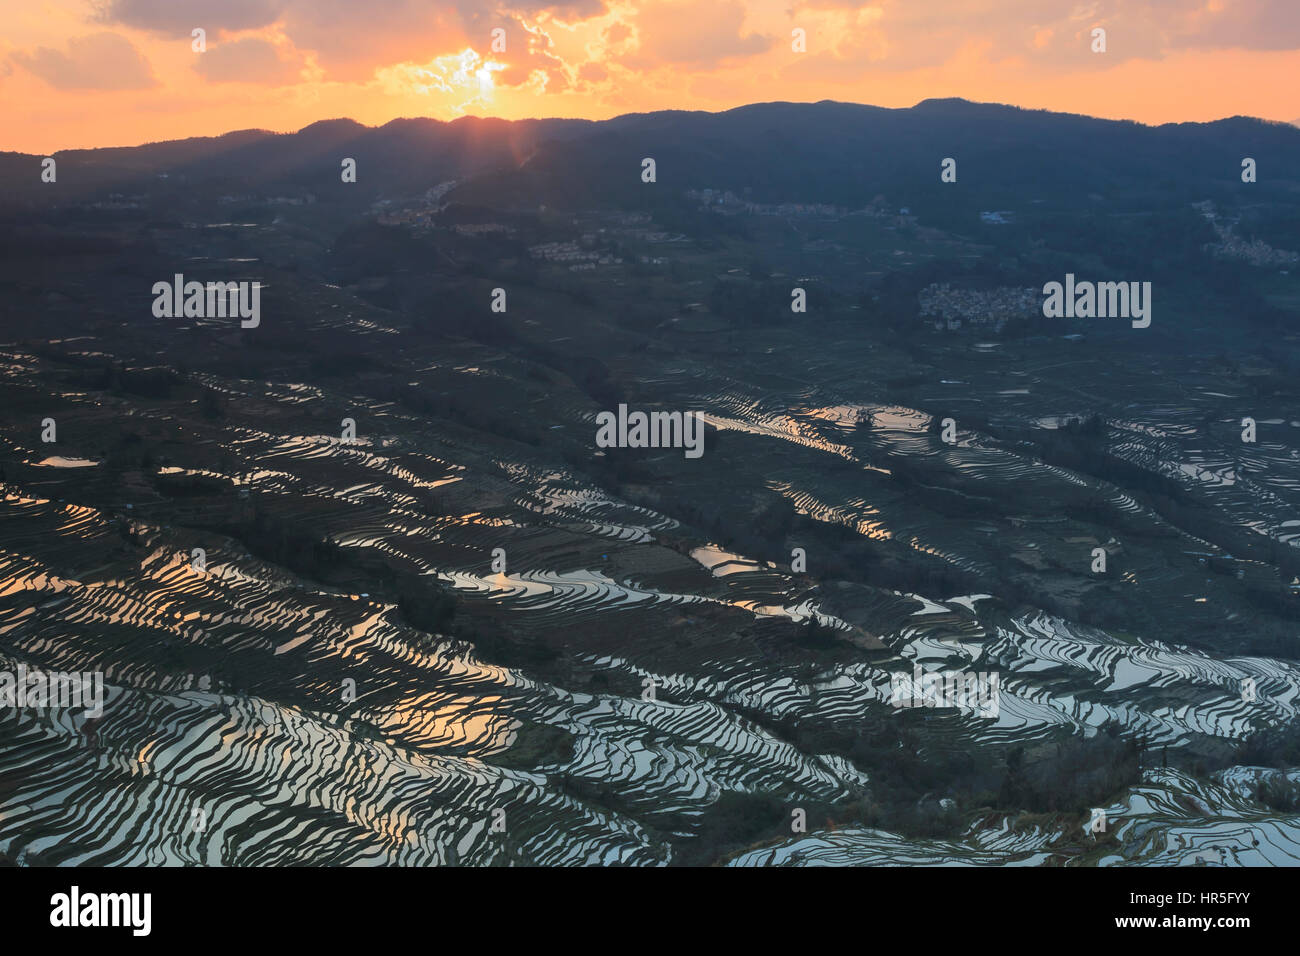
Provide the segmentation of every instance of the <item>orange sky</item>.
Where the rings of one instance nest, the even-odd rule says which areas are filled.
[[[608,117],[622,113],[671,108],[717,110],[758,101],[835,99],[899,108],[929,97],[952,96],[1156,123],[1246,114],[1282,121],[1300,120],[1300,0],[774,0],[522,1],[502,4],[467,0],[0,0],[0,149],[46,154],[62,148],[132,144],[251,128],[291,131],[323,118],[347,116],[372,126],[403,115],[450,119],[462,115]],[[1092,30],[1105,28],[1106,52],[1093,52]],[[206,30],[206,51],[193,50],[195,28]],[[803,53],[792,49],[795,28],[807,35]],[[504,51],[492,50],[495,29],[504,31]]]

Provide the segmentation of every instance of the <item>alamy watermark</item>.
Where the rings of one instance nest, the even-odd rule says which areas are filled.
[[[103,672],[60,672],[29,669],[20,663],[14,671],[0,671],[0,709],[86,708],[86,716],[97,718],[103,714]]]
[[[1042,309],[1043,315],[1048,318],[1129,318],[1133,328],[1147,328],[1151,322],[1152,282],[1106,282],[1076,281],[1073,273],[1067,273],[1064,284],[1054,281],[1044,284],[1042,292],[1046,296]]]
[[[171,283],[160,281],[153,284],[152,293],[155,297],[152,310],[156,318],[212,318],[241,317],[241,328],[257,328],[260,324],[260,283],[247,281],[233,282],[213,282],[185,281],[183,274],[177,273]]]
[[[151,934],[152,894],[147,892],[115,893],[83,892],[74,884],[68,893],[56,893],[50,898],[51,911],[49,919],[50,925],[57,928],[102,927],[131,929],[133,936],[143,937]]]
[[[603,411],[597,414],[596,446],[603,448],[685,448],[685,458],[699,458],[703,455],[704,427],[703,413],[698,411],[651,412],[635,411],[629,413],[626,404],[619,404],[617,412]]]

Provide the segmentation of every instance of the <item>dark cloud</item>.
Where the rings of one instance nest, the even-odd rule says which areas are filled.
[[[1180,45],[1192,48],[1209,49],[1233,47],[1256,50],[1283,50],[1300,48],[1300,3],[1295,0],[1237,0],[1237,2],[1225,2],[1223,11],[1205,14],[1187,26],[1175,39]]]
[[[1224,0],[1216,4],[1201,0],[1098,0],[1051,4],[1036,0],[875,0],[869,4],[855,0],[803,0],[793,12],[792,23],[799,26],[800,12],[817,14],[838,8],[851,13],[869,5],[881,15],[859,21],[861,26],[845,36],[819,38],[849,60],[869,59],[874,68],[904,70],[943,65],[963,46],[973,43],[986,48],[988,58],[1025,57],[1043,65],[1071,68],[1090,66],[1104,68],[1129,59],[1155,59],[1184,50],[1277,50],[1300,49],[1300,0]],[[1106,30],[1106,53],[1092,51],[1092,30],[1098,26]]]
[[[173,37],[189,36],[196,26],[208,30],[210,40],[219,31],[233,32],[255,29],[278,23],[297,49],[313,51],[331,79],[358,80],[369,78],[377,67],[404,61],[424,62],[467,44],[482,52],[489,48],[491,31],[496,26],[519,32],[518,17],[532,18],[546,10],[566,20],[591,18],[605,12],[605,0],[515,0],[504,6],[483,0],[452,0],[446,3],[429,0],[99,0],[99,19]],[[552,74],[554,63],[528,66],[528,71],[542,67]]]
[[[157,85],[149,63],[135,48],[127,38],[113,32],[102,32],[84,37],[69,39],[66,52],[42,46],[30,53],[18,51],[11,54],[11,60],[58,89],[129,90],[147,88]]]
[[[211,35],[220,30],[237,31],[260,28],[275,22],[293,0],[102,0],[98,4],[97,18],[103,21],[176,37],[189,36],[194,28],[203,28]]]

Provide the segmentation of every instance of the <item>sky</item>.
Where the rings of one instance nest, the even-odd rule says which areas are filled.
[[[929,97],[954,97],[1158,124],[1246,115],[1287,122],[1300,121],[1300,0],[734,0],[517,0],[86,0],[0,0],[0,149],[45,154],[68,148],[128,145],[254,128],[291,132],[318,120],[347,116],[370,126],[416,115],[448,120],[463,116],[600,118],[663,109],[722,110],[754,102],[835,100],[905,108]]]

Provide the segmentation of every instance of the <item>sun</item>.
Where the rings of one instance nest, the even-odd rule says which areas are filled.
[[[507,65],[486,59],[474,49],[468,47],[460,53],[443,59],[444,63],[449,60],[450,69],[445,71],[450,86],[473,92],[477,98],[487,99],[495,89],[494,73],[505,70]]]
[[[379,77],[393,89],[425,96],[444,94],[452,101],[449,106],[458,113],[470,108],[490,105],[497,89],[496,74],[508,69],[508,64],[489,60],[469,46],[459,52],[436,57],[424,64],[402,63],[378,72]]]

